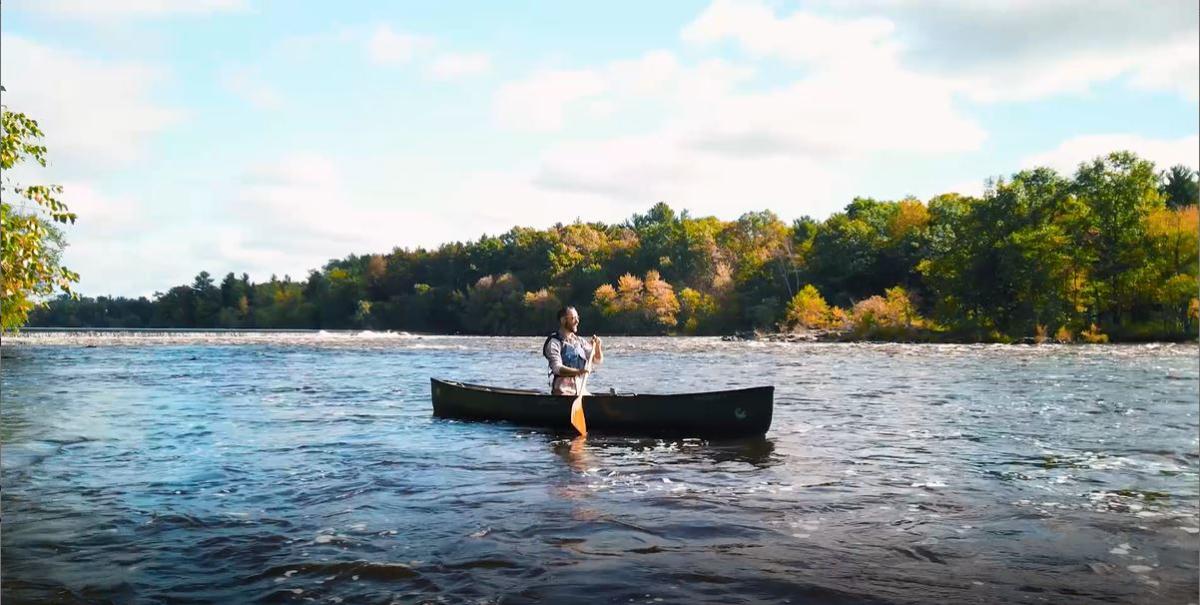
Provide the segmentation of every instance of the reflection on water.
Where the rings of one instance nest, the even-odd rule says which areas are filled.
[[[722,442],[591,437],[585,440],[520,427],[432,419],[428,391],[429,376],[525,388],[545,387],[537,339],[432,337],[391,334],[116,334],[29,334],[4,340],[1,388],[3,598],[15,602],[527,602],[1089,602],[1194,602],[1200,541],[1197,410],[1200,381],[1195,346],[1039,347],[723,343],[713,339],[613,338],[595,387],[650,393],[776,384],[775,422],[765,439]]]
[[[718,441],[707,441],[699,439],[687,438],[676,441],[669,441],[623,437],[593,435],[586,438],[578,437],[550,441],[553,451],[563,459],[572,470],[584,472],[598,455],[609,459],[625,455],[642,456],[664,451],[673,451],[687,454],[686,461],[692,463],[740,462],[761,468],[780,463],[779,459],[771,457],[774,451],[774,442],[764,437]]]

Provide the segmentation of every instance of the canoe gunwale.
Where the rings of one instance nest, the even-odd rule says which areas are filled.
[[[678,393],[647,393],[625,392],[608,393],[600,392],[586,394],[585,399],[609,397],[698,398],[716,396],[732,396],[740,394],[750,394],[774,390],[774,386],[755,386],[735,389]],[[499,387],[432,378],[431,383],[445,385],[453,388],[482,393],[490,393],[510,395],[548,397],[574,397],[570,395],[554,395],[544,391]]]

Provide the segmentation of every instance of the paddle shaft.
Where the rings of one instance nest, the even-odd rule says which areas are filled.
[[[586,391],[586,385],[593,363],[596,347],[593,346],[586,361],[582,380],[578,381],[577,386],[577,394],[572,403],[570,414],[570,419],[571,423],[582,436],[586,436],[587,432],[586,425],[586,421],[583,409],[583,398]]]
[[[577,395],[581,397],[585,391],[588,378],[589,378],[593,366],[593,362],[595,354],[595,347],[593,346],[585,363],[585,371],[580,382],[577,386]]]

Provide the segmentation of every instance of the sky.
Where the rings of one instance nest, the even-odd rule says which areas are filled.
[[[7,175],[16,183],[58,183],[78,222],[68,228],[64,263],[82,276],[77,290],[86,295],[151,295],[191,281],[199,271],[300,278],[332,259],[497,235],[517,225],[541,228],[574,220],[620,222],[662,200],[678,210],[730,220],[748,211],[771,210],[784,219],[828,217],[858,196],[927,199],[942,192],[981,193],[986,179],[1046,165],[1070,176],[1081,162],[1112,151],[1129,149],[1165,168],[1178,163],[1200,168],[1200,17],[1197,1],[1023,0],[976,2],[945,0],[684,1],[577,3],[537,2],[315,2],[255,0],[5,0],[0,8],[0,75],[5,106],[40,120],[49,152],[48,168],[21,167]]]

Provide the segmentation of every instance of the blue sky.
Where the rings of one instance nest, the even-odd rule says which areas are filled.
[[[51,167],[8,174],[18,182],[58,182],[80,221],[68,229],[67,264],[82,274],[81,293],[147,295],[190,280],[200,270],[300,277],[332,258],[471,239],[518,225],[542,227],[572,219],[620,221],[660,200],[693,213],[731,219],[746,211],[769,209],[789,220],[804,215],[824,218],[860,194],[888,199],[980,190],[985,178],[1045,164],[1069,174],[1079,162],[1115,149],[1131,149],[1160,164],[1199,165],[1197,103],[1200,42],[1196,2],[1034,1],[967,3],[948,0],[764,1],[557,3],[348,3],[235,0],[45,0],[3,3],[1,70],[6,106],[38,117],[47,133]]]

